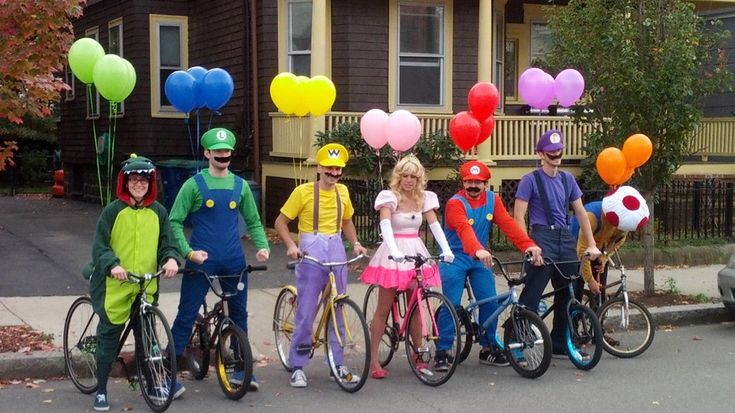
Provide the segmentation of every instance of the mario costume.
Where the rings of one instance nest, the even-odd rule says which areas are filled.
[[[298,219],[299,241],[299,249],[322,262],[343,262],[347,260],[342,238],[342,221],[351,219],[354,213],[348,189],[344,184],[336,183],[333,190],[320,189],[319,182],[310,182],[297,186],[279,212],[290,220]],[[304,260],[295,266],[296,285],[298,293],[298,303],[295,316],[295,326],[289,354],[289,363],[291,367],[304,368],[308,363],[312,349],[312,328],[317,312],[319,295],[329,280],[328,269],[308,260]],[[346,148],[339,144],[331,143],[319,149],[316,155],[316,163],[323,167],[344,167],[349,158]],[[347,277],[346,266],[334,267],[338,295],[346,292]],[[329,337],[333,344],[329,347],[335,351],[336,364],[341,364],[343,356],[341,346],[337,344],[336,337]],[[343,328],[341,321],[338,317],[339,329]]]
[[[234,275],[242,272],[246,265],[238,228],[238,215],[243,217],[254,244],[260,250],[269,248],[256,204],[249,185],[240,177],[228,170],[224,176],[213,176],[207,167],[184,183],[171,209],[171,223],[180,251],[188,258],[193,251],[206,251],[208,258],[200,265],[188,259],[187,268],[201,270],[211,275]],[[177,357],[182,355],[187,344],[193,323],[209,289],[209,283],[203,274],[183,276],[178,311],[172,329]],[[245,273],[241,280],[246,288],[238,291],[236,278],[220,279],[224,291],[237,293],[228,300],[231,318],[247,335],[247,291],[248,277]],[[206,132],[202,137],[201,145],[208,150],[234,150],[236,136],[225,128],[214,128]],[[188,243],[184,233],[184,221],[188,216],[191,220],[192,233]],[[210,169],[213,162],[210,157]]]
[[[449,199],[446,206],[444,230],[450,247],[455,256],[453,264],[440,263],[439,268],[444,295],[456,306],[460,305],[467,277],[477,301],[496,295],[493,268],[487,268],[475,258],[478,251],[487,249],[493,224],[495,222],[517,248],[524,252],[535,244],[516,224],[505,208],[499,195],[489,190],[483,192],[478,199],[472,199],[464,188]],[[469,161],[462,165],[460,171],[463,181],[480,181],[487,182],[491,176],[490,170],[484,163],[477,161]],[[440,334],[441,338],[436,351],[447,350],[451,347],[452,323],[447,314],[442,313],[439,318]],[[497,353],[500,345],[495,338],[497,320],[487,327],[488,335],[479,338],[481,346],[492,350]],[[497,309],[497,303],[487,303],[479,306],[480,322],[485,320]]]

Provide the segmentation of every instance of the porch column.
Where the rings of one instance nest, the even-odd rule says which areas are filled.
[[[479,0],[479,9],[478,32],[479,36],[478,43],[478,81],[483,81],[492,82],[493,78],[493,20],[493,0]],[[493,164],[490,154],[490,146],[487,141],[477,147],[477,154],[478,160],[486,164]]]
[[[311,64],[311,76],[319,75],[323,75],[331,78],[330,46],[329,41],[331,30],[331,20],[329,14],[330,0],[312,0]],[[314,141],[317,132],[325,129],[325,116],[319,117],[311,117],[310,128],[310,143]],[[317,148],[310,144],[309,155],[307,162],[314,163]]]

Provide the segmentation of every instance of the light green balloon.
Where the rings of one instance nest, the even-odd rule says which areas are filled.
[[[89,84],[93,82],[93,70],[97,61],[105,55],[104,49],[97,41],[91,38],[86,37],[77,40],[72,45],[69,51],[68,56],[69,64],[73,73],[85,84]]]
[[[122,102],[133,89],[127,90],[130,77],[128,68],[123,59],[116,55],[112,54],[107,54],[98,60],[94,67],[93,74],[94,84],[98,91],[103,97],[111,102]]]
[[[135,70],[132,64],[125,58],[121,58],[123,62],[127,67],[128,75],[127,81],[125,83],[125,87],[123,91],[124,96],[123,96],[122,100],[126,99],[133,91],[136,84],[137,78]]]

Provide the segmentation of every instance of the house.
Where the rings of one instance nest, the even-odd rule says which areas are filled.
[[[553,126],[564,131],[568,144],[566,159],[578,160],[586,156],[582,150],[586,129],[573,126],[568,116],[529,115],[516,87],[519,76],[549,40],[541,0],[290,0],[198,1],[90,0],[74,26],[78,36],[95,36],[108,51],[129,59],[137,71],[138,84],[124,104],[123,113],[114,123],[118,134],[116,164],[130,152],[142,152],[157,161],[177,158],[192,159],[190,139],[196,121],[175,110],[167,100],[162,87],[169,73],[193,66],[220,67],[230,72],[236,83],[233,97],[219,114],[201,113],[201,125],[230,127],[239,137],[234,166],[263,186],[263,217],[269,226],[297,179],[313,179],[313,135],[346,121],[357,121],[366,110],[377,108],[390,112],[403,107],[419,116],[425,133],[447,128],[453,113],[467,109],[466,92],[478,81],[492,81],[502,92],[494,136],[476,150],[479,159],[493,166],[493,186],[517,179],[537,162],[532,145],[541,132]],[[96,173],[91,129],[94,122],[99,131],[110,124],[106,108],[92,92],[89,98],[78,81],[61,106],[61,142],[65,161],[67,194],[95,198]],[[286,71],[309,76],[324,74],[333,80],[339,93],[331,112],[319,118],[286,116],[277,112],[269,96],[269,83],[276,74]],[[697,137],[704,150],[679,172],[700,175],[704,163],[708,174],[735,176],[735,114],[715,112],[715,100],[711,102],[712,118],[706,119]],[[724,10],[735,1],[701,2],[701,9]],[[432,171],[433,177],[441,179],[447,171]],[[732,95],[722,99],[732,105]]]

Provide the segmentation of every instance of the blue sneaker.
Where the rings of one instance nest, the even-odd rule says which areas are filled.
[[[110,409],[109,403],[108,403],[107,399],[106,394],[102,393],[96,395],[95,401],[93,407],[95,411],[109,411]]]
[[[259,384],[257,381],[255,374],[253,374],[252,377],[251,381],[249,385],[249,390],[252,391],[258,391],[259,389]]]
[[[244,371],[235,371],[230,379],[230,383],[234,385],[238,385],[238,386],[242,384],[244,380]],[[259,391],[259,383],[258,383],[255,375],[253,374],[250,382],[248,390],[253,391]]]
[[[161,387],[157,387],[153,389],[152,393],[149,393],[149,397],[153,400],[157,402],[164,402],[168,396],[171,386],[170,380],[167,379],[166,385]],[[175,387],[173,399],[177,399],[187,390],[181,383],[177,381]]]

